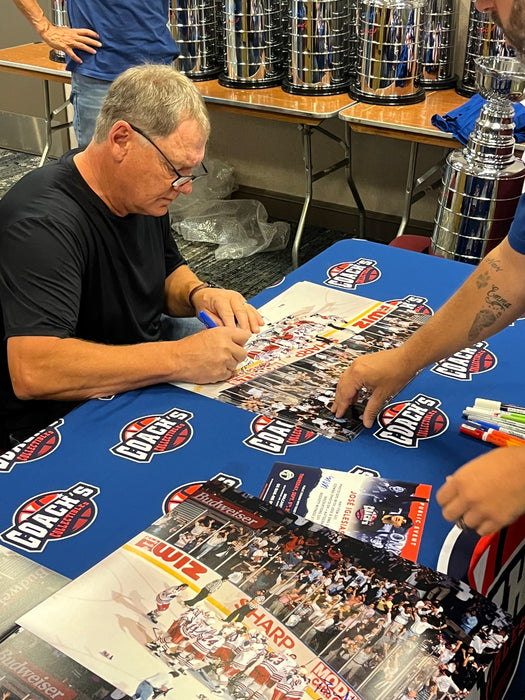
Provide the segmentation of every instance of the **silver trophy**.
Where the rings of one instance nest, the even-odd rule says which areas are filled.
[[[444,174],[432,240],[432,252],[441,257],[476,264],[493,248],[505,238],[512,222],[525,180],[525,164],[514,156],[515,139],[513,135],[514,123],[513,103],[521,100],[525,89],[525,67],[516,58],[489,56],[477,59],[476,75],[478,91],[486,100],[465,149],[452,151],[447,158],[447,166]]]
[[[51,23],[58,27],[65,27],[69,26],[66,5],[66,0],[53,0],[51,12]],[[49,59],[55,62],[66,63],[66,55],[64,51],[55,49],[52,49],[49,54]]]
[[[289,17],[288,46],[288,74],[283,83],[283,89],[290,93],[311,95],[324,94],[336,94],[346,92],[350,84],[351,40],[356,32],[357,2],[341,0],[290,0],[288,13]]]
[[[283,77],[284,51],[282,6],[281,0],[224,0],[223,10],[224,24],[224,48],[225,54],[224,69],[219,78],[219,84],[233,88],[262,88],[280,85]]]
[[[421,84],[422,74],[423,42],[425,35],[425,0],[359,0],[359,10],[358,31],[359,39],[355,81],[350,87],[351,96],[363,102],[375,104],[412,104],[425,100],[425,93]]]
[[[210,80],[218,75],[222,67],[222,51],[218,52],[217,6],[215,0],[171,0],[169,10],[169,26],[172,36],[179,46],[180,54],[175,63],[176,68],[194,81]]]
[[[477,68],[476,68],[478,57],[514,57],[514,50],[506,44],[503,30],[496,24],[491,15],[476,9],[476,0],[471,0],[463,74],[460,82],[455,89],[461,96],[472,97],[476,92]]]

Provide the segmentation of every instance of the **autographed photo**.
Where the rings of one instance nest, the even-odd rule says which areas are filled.
[[[339,441],[352,441],[362,429],[362,406],[359,402],[350,408],[344,417],[337,419],[329,410],[339,378],[357,356],[400,345],[428,319],[427,315],[416,313],[400,305],[387,304],[308,282],[299,282],[259,309],[266,323],[259,334],[253,335],[246,345],[248,357],[230,381],[209,385],[178,384],[183,387],[269,418],[281,420]]]

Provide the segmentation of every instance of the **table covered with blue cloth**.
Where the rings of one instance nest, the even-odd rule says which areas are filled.
[[[493,447],[458,433],[463,409],[480,396],[522,406],[525,394],[521,366],[525,341],[525,320],[520,320],[479,346],[487,361],[460,365],[454,362],[450,372],[425,369],[393,400],[398,407],[423,395],[440,413],[440,424],[414,426],[412,439],[397,444],[381,431],[381,413],[376,428],[362,431],[352,442],[340,442],[300,431],[279,429],[250,412],[165,383],[85,403],[32,440],[18,453],[0,455],[0,543],[70,578],[79,575],[142,530],[202,482],[216,475],[258,496],[274,461],[348,471],[358,465],[388,478],[432,484],[432,494],[419,553],[419,563],[460,577],[518,617],[525,611],[523,588],[525,551],[524,520],[492,537],[481,538],[444,520],[434,495],[449,473]],[[337,243],[284,278],[281,283],[260,293],[252,302],[258,307],[298,281],[306,280],[379,301],[403,301],[421,313],[434,313],[473,270],[469,265],[361,240],[347,240]],[[138,459],[133,443],[142,429],[157,420],[170,425],[169,436],[161,430],[157,442],[150,436],[148,454]],[[53,500],[55,516],[36,517]],[[523,685],[509,697],[524,697]],[[524,677],[516,674],[514,682],[523,683]]]

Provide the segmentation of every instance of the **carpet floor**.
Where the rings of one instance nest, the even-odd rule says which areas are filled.
[[[204,279],[211,279],[220,286],[235,289],[248,298],[250,298],[270,285],[280,280],[292,270],[291,251],[296,222],[290,222],[292,230],[286,249],[279,251],[257,253],[245,258],[236,259],[216,260],[214,252],[217,247],[213,244],[187,241],[180,235],[174,234],[179,248],[193,270]],[[0,198],[24,175],[39,165],[39,157],[19,152],[0,149]],[[345,233],[326,228],[306,226],[303,235],[300,251],[300,262],[304,263],[337,241],[347,237]]]

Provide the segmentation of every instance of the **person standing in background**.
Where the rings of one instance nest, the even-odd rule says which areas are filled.
[[[14,0],[15,4],[29,21],[44,41],[52,48],[65,52],[68,57],[67,68],[71,73],[71,100],[74,110],[73,125],[79,147],[87,146],[93,135],[97,116],[110,84],[120,74],[131,67],[145,63],[172,64],[180,52],[168,28],[169,0],[110,0],[66,0],[70,27],[59,27],[52,24],[46,17],[37,0]]]

